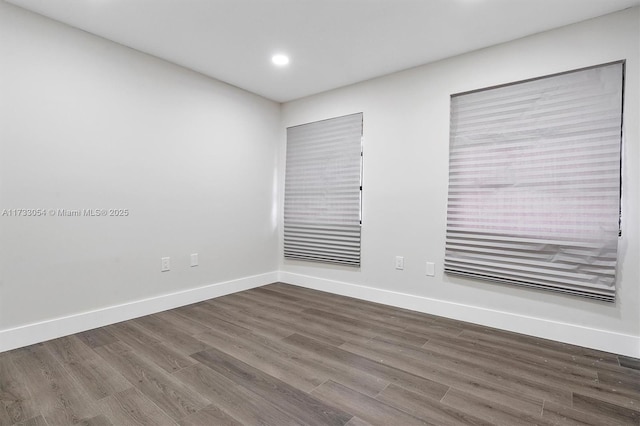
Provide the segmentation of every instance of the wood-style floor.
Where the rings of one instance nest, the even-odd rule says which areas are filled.
[[[640,425],[640,360],[497,330],[283,284],[274,284],[0,354],[0,425],[278,425],[460,425],[583,424],[598,425]]]

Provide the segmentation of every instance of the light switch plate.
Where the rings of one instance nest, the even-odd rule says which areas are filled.
[[[399,270],[403,270],[404,268],[404,257],[402,256],[396,256],[395,261],[395,269]]]

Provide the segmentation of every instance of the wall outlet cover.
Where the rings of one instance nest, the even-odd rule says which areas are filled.
[[[426,265],[426,275],[429,276],[435,276],[435,264],[432,262],[427,262]]]
[[[161,258],[161,272],[165,272],[170,271],[170,257],[165,257]]]

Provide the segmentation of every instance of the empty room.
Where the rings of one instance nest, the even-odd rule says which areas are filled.
[[[0,0],[0,426],[135,425],[640,425],[640,0]]]

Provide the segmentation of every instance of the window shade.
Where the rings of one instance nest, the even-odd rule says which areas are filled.
[[[287,144],[284,213],[284,258],[360,266],[360,217],[362,113],[287,128]]]
[[[622,103],[624,63],[619,62],[508,85],[451,96],[450,149],[445,272],[513,284],[547,289],[609,301],[615,301],[615,281],[619,224]]]

